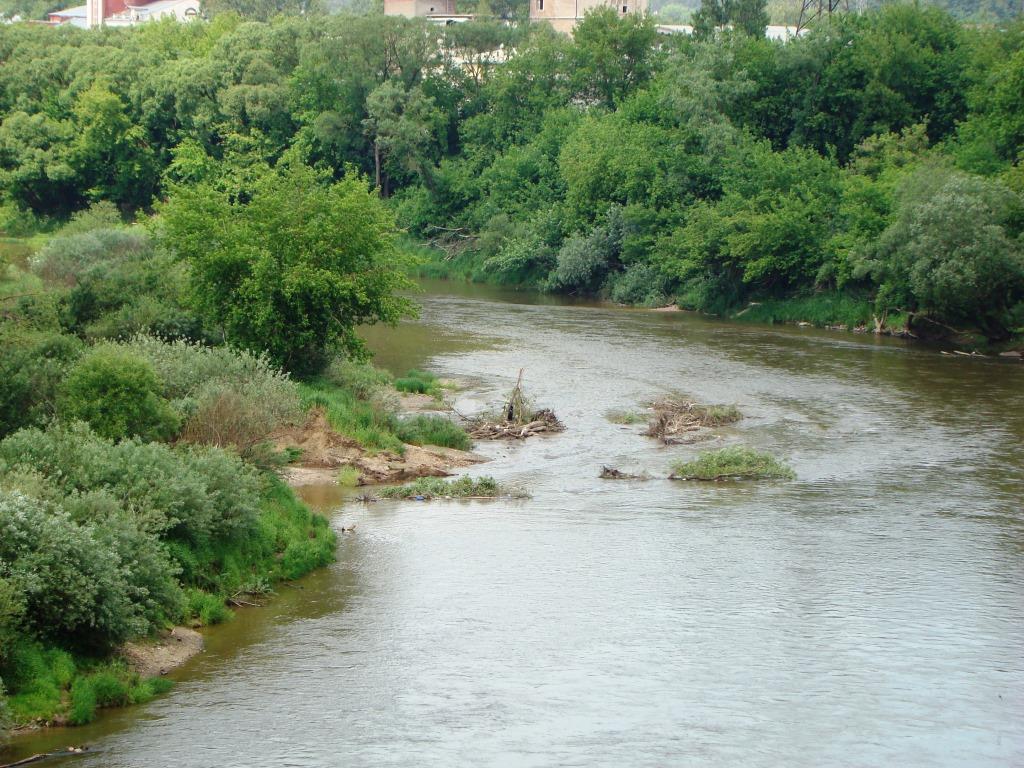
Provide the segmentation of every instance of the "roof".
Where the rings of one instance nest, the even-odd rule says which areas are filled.
[[[87,5],[82,5],[51,12],[47,15],[65,18],[86,18],[87,14]]]

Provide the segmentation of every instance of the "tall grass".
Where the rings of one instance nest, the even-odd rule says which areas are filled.
[[[834,325],[842,325],[851,329],[859,326],[872,324],[872,303],[864,299],[841,294],[820,294],[806,297],[777,300],[769,299],[736,312],[733,316],[746,322],[763,323],[791,323],[806,322],[819,327]]]
[[[399,392],[427,394],[439,399],[442,394],[442,388],[437,378],[433,374],[412,368],[404,377],[395,378],[394,385]]]
[[[471,446],[470,438],[464,429],[443,416],[422,414],[400,420],[397,425],[397,434],[404,442],[416,445],[432,445],[463,450],[468,450]]]

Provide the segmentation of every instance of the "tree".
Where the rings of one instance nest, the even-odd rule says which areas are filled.
[[[329,186],[307,166],[295,165],[277,169],[259,181],[250,202],[231,201],[230,196],[207,183],[179,191],[163,209],[161,235],[164,244],[190,265],[193,289],[198,305],[212,323],[222,328],[229,342],[257,352],[266,351],[275,363],[295,372],[307,373],[319,370],[336,351],[359,357],[366,352],[354,329],[359,325],[380,322],[393,323],[415,311],[411,301],[395,294],[411,285],[395,247],[393,217],[359,177],[351,176]]]
[[[574,31],[575,44],[572,76],[576,91],[585,97],[612,109],[628,93],[648,80],[653,72],[654,44],[657,34],[653,19],[647,15],[629,14],[621,16],[614,8],[603,7],[587,11]]]
[[[432,155],[438,144],[437,136],[442,119],[431,98],[425,95],[420,87],[404,88],[393,80],[388,80],[368,95],[366,103],[368,115],[363,126],[373,143],[374,153],[375,183],[382,196],[388,196],[388,178],[402,172],[413,173],[429,186],[431,181]]]
[[[769,22],[769,16],[766,9],[766,0],[702,0],[700,7],[693,17],[694,37],[700,40],[711,38],[716,31],[725,29],[730,23],[734,29],[752,37],[763,37]]]
[[[141,128],[133,123],[122,100],[102,82],[98,82],[81,94],[75,104],[76,135],[71,147],[71,162],[86,185],[90,198],[111,200],[128,209],[148,206],[155,191],[159,176],[154,155]]]
[[[927,165],[909,177],[901,189],[895,218],[870,251],[861,271],[871,274],[880,286],[876,302],[880,315],[895,310],[919,312],[942,323],[966,323],[976,326],[992,339],[1007,338],[1012,325],[1010,310],[1024,298],[1024,244],[1021,239],[1022,199],[999,182]]]

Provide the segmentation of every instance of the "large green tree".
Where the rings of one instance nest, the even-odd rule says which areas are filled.
[[[191,265],[193,286],[198,304],[211,322],[221,327],[229,342],[256,351],[267,351],[274,361],[292,371],[307,373],[318,370],[335,351],[358,357],[366,352],[355,327],[380,321],[392,323],[415,312],[413,303],[397,293],[411,286],[394,244],[394,221],[390,213],[360,178],[353,175],[331,185],[306,166],[295,165],[281,168],[260,179],[250,202],[239,202],[209,183],[182,189],[163,209],[160,226],[163,243]]]

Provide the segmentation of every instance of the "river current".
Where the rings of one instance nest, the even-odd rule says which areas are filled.
[[[368,334],[379,363],[401,373],[414,365],[463,382],[455,408],[468,414],[497,405],[523,369],[525,390],[538,406],[552,407],[568,429],[556,436],[477,446],[494,460],[473,469],[530,492],[526,500],[360,503],[330,485],[303,492],[340,526],[356,523],[355,534],[339,534],[338,562],[208,634],[208,650],[180,670],[173,691],[146,706],[106,714],[92,726],[20,739],[15,755],[90,741],[96,750],[73,761],[81,768],[535,766],[1024,766],[1024,365],[995,359],[966,359],[884,338],[808,329],[735,325],[683,314],[560,303],[478,287],[429,284],[420,321]],[[746,418],[702,446],[664,446],[606,418],[672,391],[739,407]],[[665,480],[670,463],[704,448],[741,442],[771,452],[793,466],[798,480],[773,483],[688,483]],[[648,481],[601,481],[602,464],[654,476]]]

